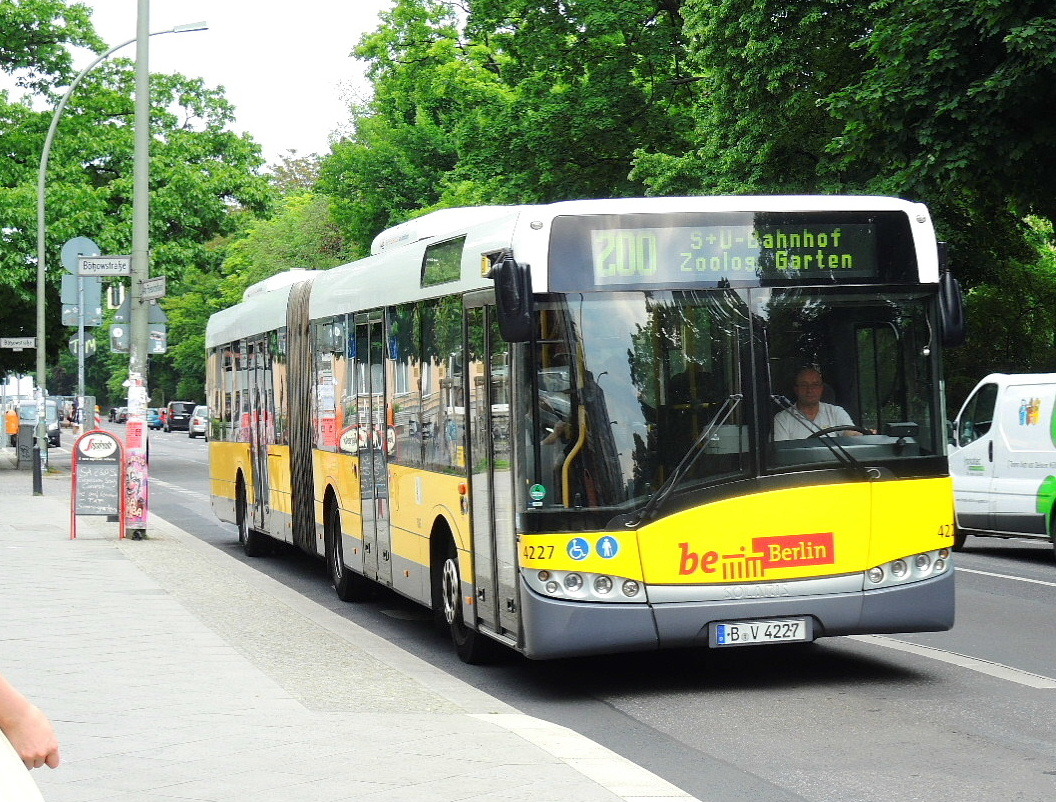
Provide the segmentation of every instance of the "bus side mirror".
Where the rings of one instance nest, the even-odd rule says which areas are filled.
[[[945,347],[957,347],[965,342],[967,333],[965,308],[962,287],[950,272],[948,266],[947,248],[945,243],[939,243],[940,280],[939,285],[939,302],[942,342]]]
[[[510,252],[506,252],[492,268],[491,275],[495,282],[495,290],[499,330],[504,340],[511,343],[530,341],[533,324],[532,293],[531,275],[527,265],[518,263]]]

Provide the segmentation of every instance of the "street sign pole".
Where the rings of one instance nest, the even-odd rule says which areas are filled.
[[[80,399],[85,395],[85,349],[84,345],[85,333],[85,305],[84,276],[77,275],[78,295],[78,377],[77,394]]]
[[[142,300],[142,282],[149,278],[149,173],[150,141],[149,0],[137,0],[137,37],[136,42],[133,177],[133,225],[130,294],[128,405],[129,416],[126,429],[128,460],[126,479],[129,528],[133,539],[146,538],[149,493],[148,488],[146,409],[149,394],[147,385],[148,367],[147,343],[148,335],[147,308]]]

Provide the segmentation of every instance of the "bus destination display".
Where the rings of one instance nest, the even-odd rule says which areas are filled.
[[[591,245],[593,277],[596,286],[609,287],[723,281],[737,281],[872,278],[878,276],[876,227],[871,224],[809,224],[766,226],[730,224],[726,225],[597,229],[591,231]]]

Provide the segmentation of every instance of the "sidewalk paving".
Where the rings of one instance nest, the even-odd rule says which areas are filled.
[[[529,716],[434,667],[155,516],[146,541],[118,540],[116,524],[80,516],[77,540],[70,540],[70,477],[57,458],[43,481],[44,495],[33,497],[31,472],[14,470],[14,450],[0,448],[0,670],[52,718],[60,737],[63,763],[58,769],[32,772],[47,802],[187,802],[337,802],[341,800],[439,802],[530,800],[534,802],[650,802],[694,799],[649,772],[568,729]]]

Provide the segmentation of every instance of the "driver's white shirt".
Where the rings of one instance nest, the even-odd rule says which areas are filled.
[[[841,406],[823,403],[819,403],[819,412],[812,422],[796,408],[779,412],[774,419],[774,441],[803,439],[808,437],[819,429],[823,429],[835,426],[853,426],[854,424],[848,413]]]

